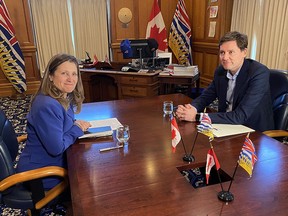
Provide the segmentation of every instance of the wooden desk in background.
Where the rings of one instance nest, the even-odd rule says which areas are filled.
[[[159,87],[158,76],[159,72],[147,73],[124,72],[117,70],[108,70],[86,69],[80,69],[84,88],[85,96],[85,102],[104,101],[138,97],[142,97],[158,95]]]
[[[200,93],[199,92],[200,79],[200,75],[198,72],[198,74],[194,76],[182,75],[175,76],[174,74],[173,76],[166,74],[159,74],[158,76],[160,87],[159,93],[162,94],[169,94],[174,93],[178,85],[185,87],[184,91],[187,92],[188,95],[192,93],[192,87],[195,86],[196,86],[196,94]]]
[[[195,76],[180,76],[160,75],[161,70],[157,70],[151,73],[123,72],[122,73],[121,68],[127,63],[112,63],[113,67],[112,69],[81,69],[81,75],[83,83],[85,95],[85,102],[90,102],[114,100],[120,99],[131,98],[137,98],[141,97],[154,96],[160,94],[168,94],[175,93],[175,86],[183,86],[186,90],[188,96],[191,92],[192,87],[196,84],[197,89],[199,89],[199,74]]]
[[[151,97],[84,104],[82,111],[77,117],[88,120],[101,119],[116,117],[121,123],[130,125],[131,138],[128,145],[121,149],[100,153],[99,149],[117,145],[114,133],[112,138],[81,140],[67,149],[68,168],[73,208],[74,215],[80,216],[115,215],[119,216],[136,215],[184,215],[287,215],[288,181],[287,169],[288,165],[288,148],[281,143],[258,132],[251,133],[250,138],[255,144],[258,160],[255,165],[251,180],[245,171],[239,167],[230,191],[234,194],[235,200],[227,205],[217,199],[217,194],[221,189],[219,184],[212,185],[196,189],[191,186],[180,173],[179,170],[196,167],[200,164],[205,164],[209,145],[207,137],[199,133],[193,154],[196,159],[195,163],[187,164],[182,159],[184,152],[182,143],[179,143],[174,154],[171,149],[171,131],[169,118],[163,116],[162,105],[164,100],[173,100],[175,105],[191,102],[190,98],[181,94],[175,94]],[[239,135],[223,138],[217,138],[213,141],[214,149],[223,170],[229,175],[232,176],[241,149],[243,144],[245,135]],[[188,122],[179,122],[179,129],[189,153],[196,134],[195,124]],[[227,190],[230,182],[224,182],[223,187]]]

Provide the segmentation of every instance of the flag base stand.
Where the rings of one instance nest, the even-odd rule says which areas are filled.
[[[195,160],[194,156],[192,155],[184,155],[183,160],[183,161],[190,162],[194,162]]]
[[[218,199],[224,202],[230,202],[234,200],[234,196],[231,192],[227,191],[220,191],[218,194]]]

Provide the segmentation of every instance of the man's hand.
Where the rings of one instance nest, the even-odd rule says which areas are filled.
[[[176,111],[176,115],[178,119],[188,121],[196,121],[195,119],[197,112],[196,108],[194,107],[190,104],[186,104],[184,105],[178,105],[178,107]]]

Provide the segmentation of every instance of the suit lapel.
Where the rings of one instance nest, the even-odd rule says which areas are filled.
[[[234,107],[236,102],[237,102],[238,97],[242,90],[242,89],[246,86],[242,84],[245,83],[248,78],[249,73],[248,75],[249,62],[245,59],[243,64],[238,75],[236,80],[236,84],[234,89],[233,102],[233,107]]]
[[[227,73],[227,71],[223,69],[223,73],[219,74],[219,85],[220,83],[219,88],[220,88],[219,91],[219,111],[221,112],[225,112],[226,110],[226,98],[228,83],[228,78],[226,77]]]

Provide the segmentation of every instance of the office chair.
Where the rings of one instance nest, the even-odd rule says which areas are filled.
[[[288,137],[288,71],[279,70],[275,69],[270,69],[270,88],[273,107],[274,120],[275,130],[273,130],[265,131],[264,134],[274,138],[284,137]]]
[[[7,118],[4,112],[0,110],[0,186],[0,203],[4,204],[8,207],[12,208],[28,210],[28,215],[39,215],[41,209],[54,202],[58,196],[68,187],[68,181],[67,172],[64,168],[55,166],[49,166],[19,173],[16,173],[14,166],[15,160],[18,153],[18,142],[16,134],[11,123]],[[41,178],[47,177],[49,176],[57,176],[63,179],[58,185],[48,191],[44,191]],[[26,139],[22,135],[21,140]]]

